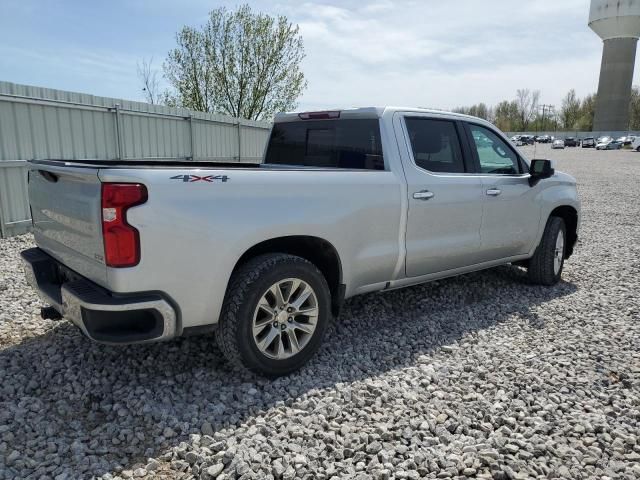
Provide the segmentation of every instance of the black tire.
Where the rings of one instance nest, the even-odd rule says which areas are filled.
[[[536,249],[534,255],[529,261],[528,272],[528,276],[531,283],[548,286],[554,285],[560,281],[562,273],[566,251],[566,227],[563,219],[552,215],[548,220],[540,243]],[[561,231],[564,239],[564,245],[561,262],[558,272],[555,271],[554,266],[556,242]]]
[[[303,258],[286,254],[265,254],[252,259],[238,269],[231,277],[224,302],[216,336],[218,345],[226,359],[232,364],[269,377],[276,377],[286,375],[301,368],[314,355],[321,345],[326,330],[331,318],[331,300],[330,291],[325,278],[315,265]],[[300,352],[286,359],[271,359],[259,350],[252,333],[253,317],[258,303],[267,289],[275,283],[288,278],[298,278],[307,283],[313,290],[317,297],[318,315],[316,327],[308,342]]]

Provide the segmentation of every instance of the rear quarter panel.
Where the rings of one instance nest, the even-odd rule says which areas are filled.
[[[118,292],[156,290],[165,292],[176,302],[181,311],[182,328],[217,322],[231,273],[241,255],[253,246],[265,240],[284,236],[297,235],[315,236],[326,240],[334,246],[340,256],[348,297],[359,287],[391,279],[400,251],[399,231],[401,218],[401,180],[391,171],[334,171],[247,169],[156,169],[100,170],[101,181],[139,182],[146,185],[149,193],[147,203],[128,210],[128,222],[139,229],[142,255],[139,266],[125,269],[108,269],[108,282],[111,289]],[[193,174],[200,177],[210,175],[227,175],[227,180],[185,182],[171,177]]]

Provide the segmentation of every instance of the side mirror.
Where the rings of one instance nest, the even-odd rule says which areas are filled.
[[[530,186],[532,187],[537,184],[541,180],[553,176],[555,172],[550,160],[542,159],[535,159],[531,161],[529,172],[530,176],[529,181]]]

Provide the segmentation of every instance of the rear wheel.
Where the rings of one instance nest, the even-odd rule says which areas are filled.
[[[553,216],[548,219],[542,239],[535,252],[533,257],[529,260],[528,273],[529,278],[532,283],[549,286],[555,285],[561,278],[563,268],[566,249],[566,228],[563,218]]]
[[[230,282],[218,328],[217,339],[220,348],[227,359],[232,363],[258,373],[273,377],[285,375],[298,369],[308,361],[321,345],[330,316],[330,292],[324,276],[313,264],[299,257],[283,254],[269,254],[254,258],[235,272]]]

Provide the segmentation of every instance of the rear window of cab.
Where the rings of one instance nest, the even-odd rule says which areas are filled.
[[[272,130],[265,160],[266,164],[328,168],[371,170],[385,170],[381,143],[379,119],[332,119],[330,120],[310,120],[276,123]]]

